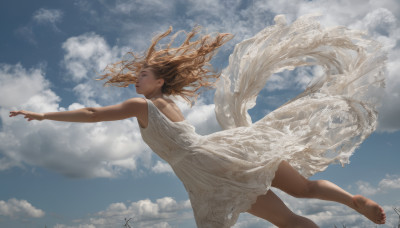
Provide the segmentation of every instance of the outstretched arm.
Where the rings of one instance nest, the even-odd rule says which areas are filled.
[[[94,122],[109,121],[118,120],[145,115],[147,112],[147,104],[145,100],[141,98],[131,98],[120,104],[103,107],[92,107],[84,108],[76,110],[59,112],[39,113],[32,112],[23,110],[10,112],[10,117],[19,115],[23,115],[28,121],[35,120],[43,120],[45,119],[57,121],[76,122]]]

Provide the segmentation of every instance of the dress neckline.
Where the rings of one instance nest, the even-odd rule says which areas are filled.
[[[155,107],[158,112],[170,122],[175,123],[179,123],[184,122],[187,120],[185,119],[181,121],[173,121],[167,117],[164,113],[160,111],[156,105],[155,105],[151,99],[145,99],[149,101],[150,101],[151,104]]]
[[[176,121],[176,122],[171,120],[162,112],[161,112],[153,102],[151,99],[145,99],[148,105],[148,123],[146,127],[144,127],[140,126],[140,123],[139,126],[140,128],[144,130],[148,128],[150,123],[150,119],[149,115],[150,113],[149,106],[151,105],[156,109],[159,114],[169,122],[175,124],[179,124],[186,123],[186,119],[185,119],[181,121]]]

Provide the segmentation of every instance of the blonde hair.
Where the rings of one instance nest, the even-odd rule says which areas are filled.
[[[154,37],[150,46],[143,56],[139,56],[132,52],[127,53],[133,58],[129,60],[124,60],[107,66],[104,73],[99,80],[107,79],[104,85],[109,85],[121,87],[126,87],[131,84],[135,84],[140,73],[144,68],[150,68],[153,72],[156,78],[160,78],[164,79],[164,84],[162,88],[162,93],[168,95],[179,95],[189,102],[194,102],[200,93],[199,88],[212,88],[216,82],[211,79],[216,79],[221,75],[214,70],[209,62],[215,54],[217,49],[228,41],[233,37],[231,34],[223,33],[217,33],[214,38],[209,34],[201,36],[196,40],[190,41],[200,32],[200,27],[196,27],[190,32],[186,34],[186,38],[180,46],[173,48],[171,46],[179,32],[173,35],[170,42],[164,48],[157,50],[156,46],[158,42],[167,36],[173,31],[171,26],[167,31]]]

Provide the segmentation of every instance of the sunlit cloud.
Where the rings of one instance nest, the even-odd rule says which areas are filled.
[[[122,226],[126,223],[133,227],[144,227],[148,228],[159,227],[176,227],[176,225],[188,220],[193,219],[193,214],[191,211],[191,206],[189,200],[183,201],[177,201],[169,196],[152,201],[147,199],[136,201],[137,202],[125,203],[119,202],[110,204],[106,209],[98,212],[91,217],[80,219],[80,224],[73,226],[68,226],[60,224],[57,226],[60,228],[75,227],[73,228],[90,227],[92,226],[97,228],[114,227]]]
[[[25,217],[38,218],[45,216],[45,212],[41,210],[36,208],[27,201],[25,200],[20,200],[13,198],[6,201],[0,200],[0,215],[2,216],[6,216],[12,218],[21,218],[21,219]]]

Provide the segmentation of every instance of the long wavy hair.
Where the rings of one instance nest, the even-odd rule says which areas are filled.
[[[162,93],[168,95],[178,95],[182,97],[191,104],[194,103],[200,93],[199,88],[210,88],[214,86],[216,80],[221,74],[213,70],[210,61],[215,54],[217,49],[231,39],[233,36],[227,33],[217,33],[214,37],[209,34],[203,35],[192,41],[192,40],[200,31],[201,27],[196,27],[190,32],[186,34],[186,38],[180,46],[172,48],[172,44],[179,33],[175,33],[171,38],[170,42],[157,50],[156,45],[173,31],[171,26],[167,31],[154,37],[148,50],[142,55],[138,55],[132,52],[127,53],[131,59],[127,60],[123,60],[109,65],[105,68],[104,73],[99,80],[107,79],[104,85],[109,85],[121,87],[126,87],[131,84],[135,84],[140,73],[144,68],[150,68],[153,72],[156,78],[160,78],[164,79],[164,84],[162,87]]]

